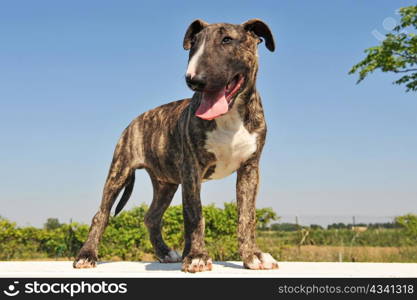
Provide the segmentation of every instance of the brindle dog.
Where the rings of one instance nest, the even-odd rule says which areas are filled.
[[[154,193],[152,203],[145,217],[145,221],[156,256],[162,262],[182,262],[182,270],[188,272],[212,270],[212,262],[205,249],[204,236],[204,223],[200,193],[202,182],[213,179],[220,179],[237,171],[236,193],[238,212],[238,233],[239,251],[245,267],[251,269],[273,269],[279,266],[270,254],[261,252],[255,241],[256,217],[255,201],[259,182],[259,162],[266,135],[266,125],[261,100],[255,86],[258,67],[257,45],[264,40],[267,48],[273,52],[275,48],[274,39],[268,26],[260,19],[252,19],[240,25],[234,25],[225,23],[209,24],[201,20],[194,21],[186,32],[183,44],[184,49],[190,50],[186,81],[188,86],[195,92],[192,98],[169,103],[149,111],[136,118],[124,131],[116,147],[108,176],[104,188],[100,209],[93,218],[88,237],[73,264],[74,268],[88,268],[96,266],[98,245],[109,219],[111,209],[120,191],[124,192],[116,208],[115,214],[119,213],[129,199],[133,189],[136,169],[145,169],[151,177]],[[185,247],[181,256],[166,245],[161,234],[161,220],[177,189],[181,183],[185,234]]]

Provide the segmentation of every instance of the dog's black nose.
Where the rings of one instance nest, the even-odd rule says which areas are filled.
[[[189,88],[193,90],[194,91],[203,91],[206,84],[205,78],[203,76],[199,75],[194,75],[192,78],[190,74],[187,74],[186,77],[186,82]]]

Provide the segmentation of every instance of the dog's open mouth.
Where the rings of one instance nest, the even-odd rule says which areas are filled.
[[[227,85],[218,90],[212,91],[203,91],[200,105],[196,112],[196,116],[202,119],[207,120],[212,120],[228,112],[230,103],[232,103],[233,98],[240,89],[244,81],[244,77],[238,73]]]

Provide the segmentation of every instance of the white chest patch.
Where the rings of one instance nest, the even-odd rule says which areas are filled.
[[[207,134],[207,138],[205,148],[216,156],[216,165],[214,173],[210,177],[210,179],[220,179],[225,177],[236,171],[240,167],[241,163],[247,160],[257,149],[257,133],[249,133],[246,129],[238,113],[235,104],[234,108],[225,115],[215,119],[217,128]]]

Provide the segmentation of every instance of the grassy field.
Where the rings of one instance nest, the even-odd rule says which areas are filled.
[[[301,246],[275,246],[272,241],[265,242],[261,237],[259,243],[263,251],[271,253],[274,257],[280,261],[311,262],[361,262],[408,263],[412,262],[417,263],[417,246],[400,247],[356,246],[349,247],[339,246],[317,246],[313,245]],[[37,261],[54,260],[65,261],[73,257],[58,257],[54,258],[43,256],[45,257],[36,257],[16,258],[10,260],[20,261],[24,260]],[[140,261],[157,261],[152,253],[142,253],[140,257]],[[118,256],[104,257],[103,260],[118,261],[123,261],[124,259]]]
[[[297,261],[328,262],[417,262],[417,247],[383,247],[361,246],[344,247],[340,246],[312,246],[286,247],[281,248],[278,256],[281,261]]]
[[[417,245],[406,245],[406,243],[401,243],[398,238],[393,239],[393,236],[398,236],[399,231],[394,229],[385,229],[371,230],[361,233],[355,233],[349,230],[345,229],[337,231],[323,230],[320,232],[310,233],[312,237],[304,239],[303,244],[299,244],[303,238],[303,234],[299,232],[288,232],[262,231],[258,232],[258,243],[263,251],[267,251],[277,258],[282,261],[331,262],[417,262]],[[317,244],[314,244],[314,234],[319,236]]]

